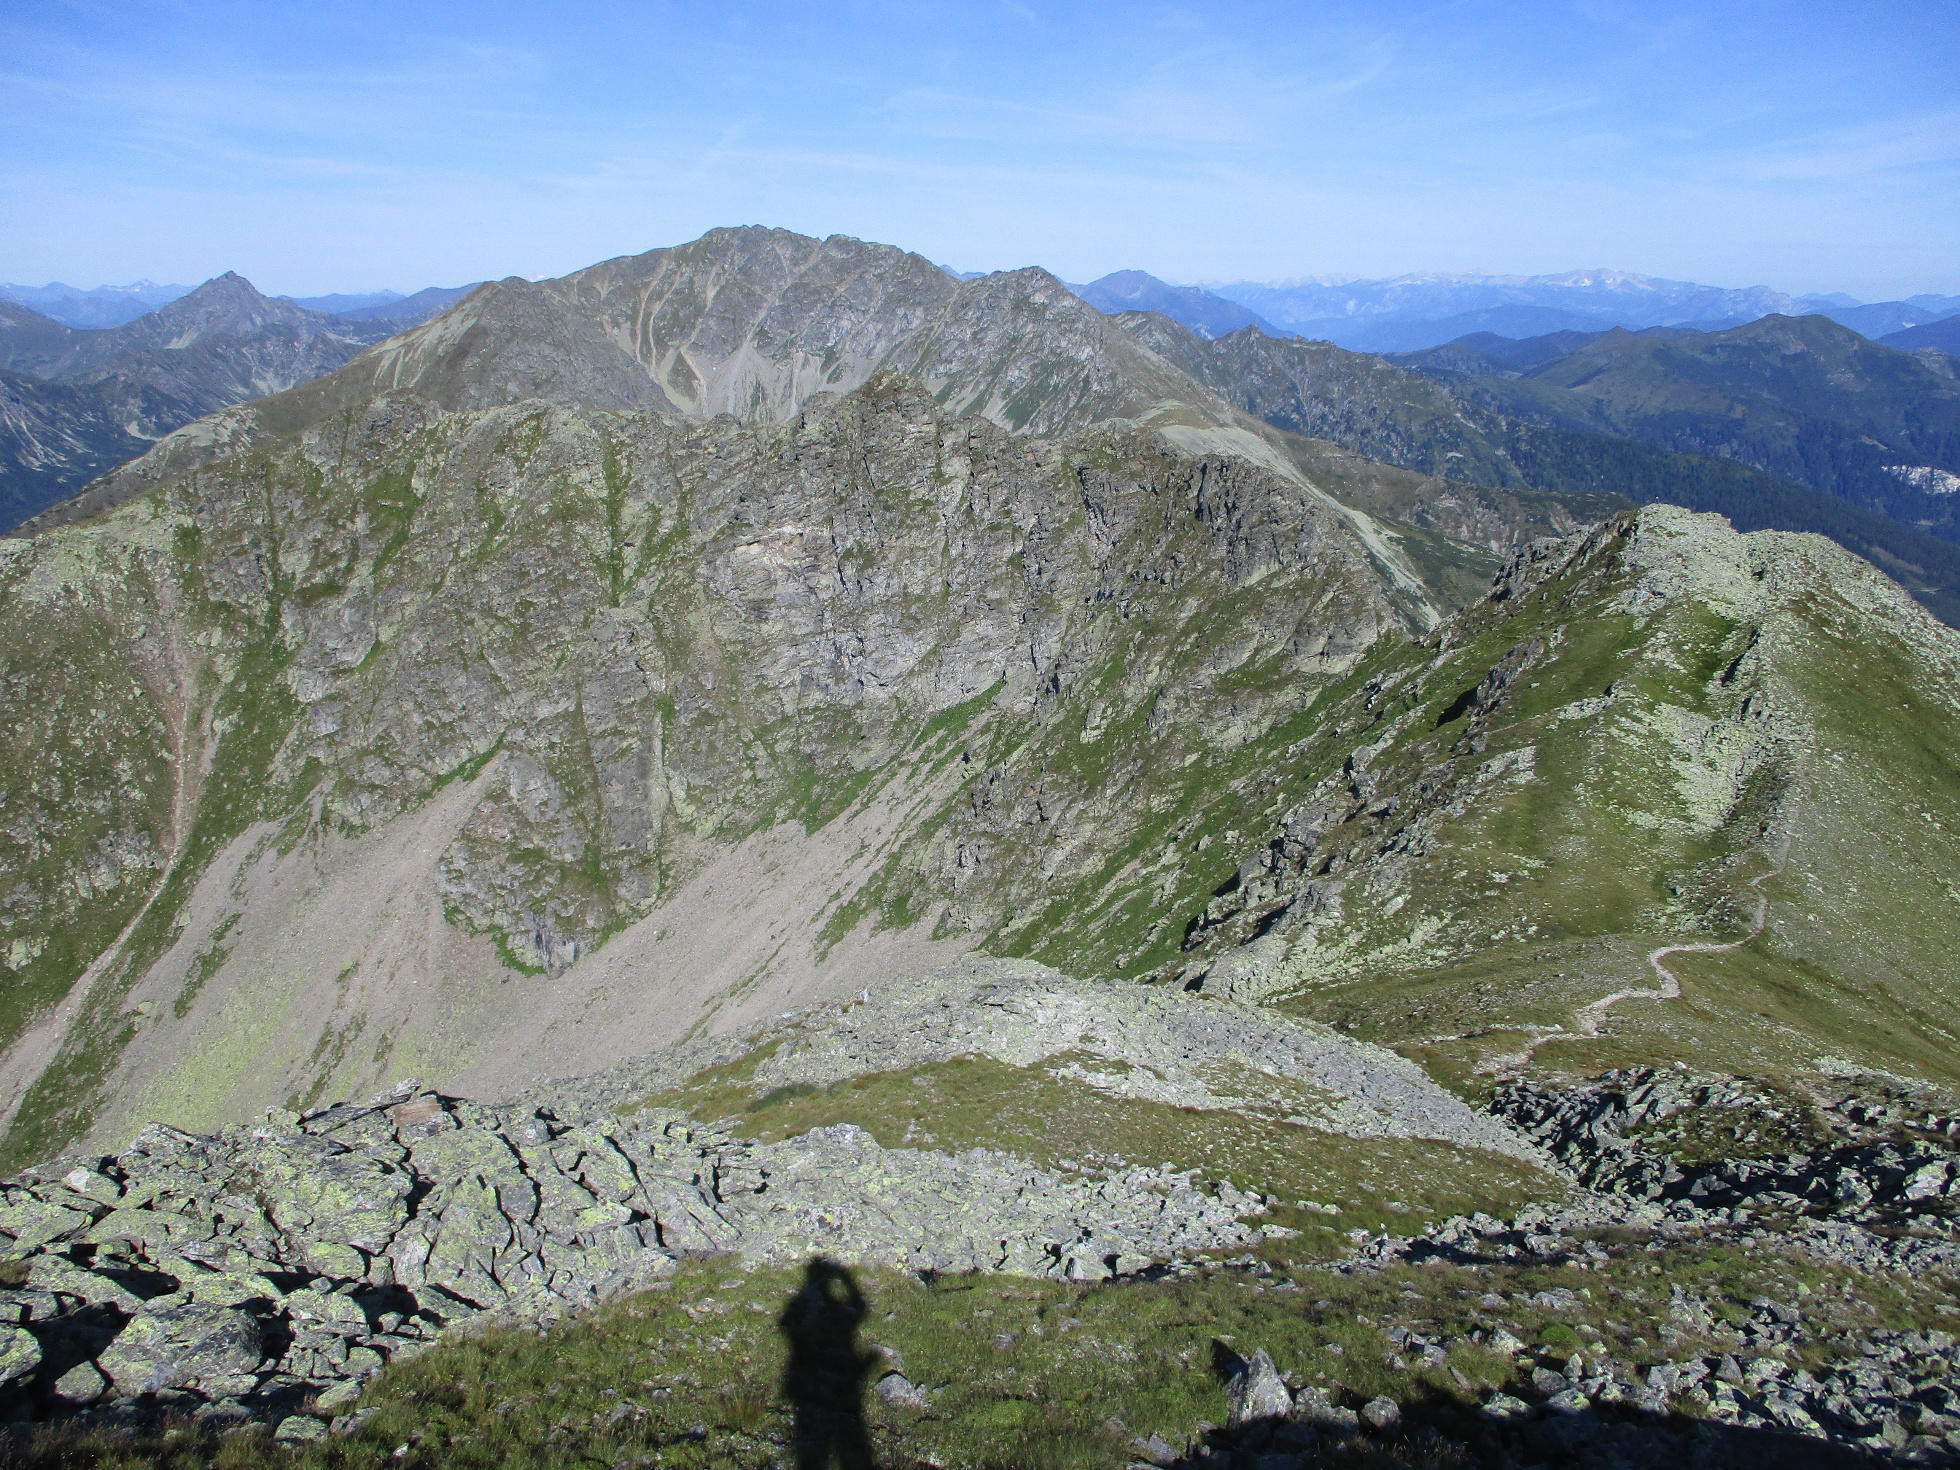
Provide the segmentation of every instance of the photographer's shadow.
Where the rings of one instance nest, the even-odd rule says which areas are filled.
[[[864,1298],[848,1270],[832,1261],[818,1256],[807,1263],[804,1284],[791,1299],[778,1321],[790,1351],[781,1387],[794,1412],[793,1440],[798,1470],[872,1470],[874,1463],[864,1416],[865,1382],[878,1358],[859,1343],[858,1328],[866,1313]]]

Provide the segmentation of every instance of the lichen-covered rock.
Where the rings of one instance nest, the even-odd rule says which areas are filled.
[[[54,1392],[57,1400],[68,1406],[83,1407],[97,1402],[109,1391],[110,1385],[105,1375],[92,1363],[84,1361],[71,1368],[55,1381]]]
[[[258,1368],[263,1358],[263,1339],[259,1322],[242,1310],[193,1301],[176,1300],[167,1305],[145,1303],[96,1361],[120,1395],[137,1395],[192,1385],[227,1385]]]
[[[12,1382],[34,1371],[42,1362],[42,1353],[37,1339],[27,1331],[17,1326],[0,1326],[0,1384]]]
[[[318,1442],[327,1438],[330,1432],[327,1422],[311,1415],[295,1414],[284,1418],[273,1432],[274,1443],[291,1446]]]

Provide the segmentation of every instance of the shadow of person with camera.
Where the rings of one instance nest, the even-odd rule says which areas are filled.
[[[791,1299],[778,1321],[790,1350],[781,1387],[793,1410],[793,1442],[798,1470],[872,1470],[874,1463],[864,1416],[865,1383],[877,1359],[859,1342],[858,1328],[866,1313],[865,1301],[853,1277],[844,1267],[821,1256],[808,1262],[803,1285]]]

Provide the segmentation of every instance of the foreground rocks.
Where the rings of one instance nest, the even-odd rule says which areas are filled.
[[[679,1257],[731,1252],[770,1262],[818,1255],[920,1271],[1006,1271],[1086,1280],[1139,1271],[1170,1257],[1258,1242],[1263,1201],[1228,1187],[1206,1194],[1185,1174],[1155,1168],[1063,1177],[981,1149],[956,1156],[883,1148],[858,1128],[841,1124],[774,1145],[752,1145],[668,1111],[567,1121],[543,1109],[492,1109],[408,1089],[368,1106],[345,1106],[201,1137],[153,1124],[121,1156],[65,1160],[0,1187],[0,1231],[11,1238],[1,1299],[0,1388],[18,1415],[58,1415],[101,1406],[120,1414],[190,1413],[205,1418],[280,1417],[313,1395],[350,1395],[376,1369],[428,1346],[442,1330],[485,1318],[544,1322],[665,1275]]]
[[[1949,1141],[1960,1133],[1943,1098],[1883,1081],[1813,1099],[1778,1095],[1741,1079],[1644,1068],[1611,1072],[1574,1087],[1516,1081],[1495,1094],[1490,1110],[1518,1126],[1585,1188],[1564,1204],[1529,1207],[1508,1222],[1482,1214],[1443,1221],[1419,1237],[1358,1239],[1354,1255],[1335,1269],[1372,1270],[1396,1263],[1442,1262],[1472,1271],[1500,1264],[1563,1263],[1605,1269],[1615,1257],[1649,1255],[1662,1271],[1670,1249],[1708,1242],[1764,1252],[1797,1250],[1824,1264],[1904,1274],[1950,1297],[1960,1285],[1960,1156]],[[1743,1321],[1676,1284],[1658,1337],[1679,1355],[1637,1364],[1599,1353],[1532,1352],[1512,1314],[1527,1306],[1582,1320],[1586,1304],[1563,1288],[1527,1300],[1484,1295],[1485,1324],[1462,1341],[1512,1357],[1517,1368],[1507,1390],[1489,1393],[1476,1424],[1448,1423],[1458,1447],[1494,1464],[1558,1462],[1751,1464],[1776,1455],[1931,1464],[1960,1464],[1960,1342],[1951,1331],[1876,1328],[1847,1340],[1797,1299],[1754,1298]],[[1321,1412],[1309,1391],[1287,1416],[1337,1440],[1357,1433],[1351,1411]],[[1442,1366],[1454,1346],[1394,1327],[1397,1356]],[[1203,1441],[1198,1459],[1215,1466],[1221,1453],[1255,1454],[1261,1447],[1259,1430]],[[1701,1157],[1711,1136],[1729,1140],[1737,1156]],[[1267,1425],[1267,1441],[1287,1447],[1286,1436]],[[1724,1351],[1683,1351],[1696,1342]]]
[[[1659,1467],[1686,1464],[1742,1467],[1784,1459],[1799,1465],[1960,1464],[1959,1347],[1950,1333],[1879,1332],[1865,1344],[1863,1360],[1819,1377],[1772,1357],[1712,1356],[1655,1364],[1644,1370],[1574,1354],[1562,1364],[1542,1363],[1529,1369],[1530,1389],[1490,1392],[1472,1413],[1423,1395],[1404,1405],[1384,1396],[1352,1405],[1283,1378],[1263,1350],[1229,1364],[1231,1414],[1225,1426],[1204,1425],[1181,1452],[1159,1439],[1133,1444],[1133,1465],[1172,1470],[1293,1470],[1376,1452],[1396,1463],[1492,1465],[1572,1464]],[[1420,1340],[1405,1333],[1411,1352]]]
[[[1392,1370],[1429,1370],[1405,1392],[1363,1397],[1301,1381],[1252,1343],[1232,1364],[1228,1421],[1174,1445],[1153,1437],[1135,1451],[1151,1465],[1271,1470],[1364,1452],[1410,1463],[1750,1464],[1770,1453],[1960,1463],[1960,1345],[1948,1330],[1867,1328],[1848,1335],[1798,1293],[1729,1300],[1663,1289],[1657,1351],[1633,1356],[1603,1339],[1586,1290],[1488,1291],[1499,1267],[1559,1265],[1661,1278],[1673,1253],[1714,1245],[1890,1274],[1952,1297],[1960,1279],[1951,1190],[1950,1116],[1935,1101],[1864,1086],[1808,1109],[1737,1080],[1644,1071],[1612,1074],[1572,1087],[1511,1085],[1493,1099],[1485,1127],[1517,1129],[1516,1151],[1559,1162],[1574,1192],[1503,1218],[1470,1214],[1411,1237],[1354,1235],[1349,1253],[1280,1284],[1255,1246],[1288,1233],[1260,1222],[1266,1200],[1165,1167],[1053,1172],[997,1152],[888,1150],[847,1124],[764,1145],[669,1110],[599,1109],[615,1078],[541,1106],[486,1107],[404,1087],[384,1098],[199,1137],[154,1124],[117,1157],[63,1159],[0,1187],[0,1414],[136,1425],[187,1416],[213,1432],[255,1420],[288,1445],[360,1428],[360,1389],[375,1372],[472,1323],[544,1323],[670,1275],[681,1258],[727,1254],[785,1264],[818,1255],[921,1273],[1008,1272],[1079,1281],[1224,1269],[1299,1292],[1314,1269],[1355,1274],[1424,1263],[1451,1272],[1449,1292],[1473,1304],[1463,1324],[1440,1331],[1409,1292],[1408,1317],[1379,1322]],[[1102,1044],[1045,976],[995,977],[974,1003],[1006,1013],[1002,1046],[1040,1044],[1051,1010],[1089,1056]],[[820,1077],[860,1049],[896,1045],[879,1013],[859,1008],[854,1026],[819,1028],[820,1045],[777,1047],[767,1065]],[[968,1041],[962,1006],[892,1010],[916,1029],[919,1060]],[[901,1374],[876,1386],[882,1403],[922,1412],[931,1400]],[[1755,1140],[1753,1159],[1703,1157],[1714,1135]],[[1203,1028],[1230,1018],[1185,1000],[1199,1029],[1171,1039],[1202,1054]],[[1546,1317],[1571,1326],[1561,1347],[1532,1346]],[[1140,1012],[1129,1045],[1156,1045]]]

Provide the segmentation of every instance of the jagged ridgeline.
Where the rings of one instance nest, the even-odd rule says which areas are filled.
[[[1745,1050],[1780,1025],[1802,1051],[1839,1007],[1865,1028],[1836,1043],[1865,1060],[1920,1056],[1949,1015],[1954,726],[1952,638],[1868,569],[1813,538],[1748,538],[1658,509],[1579,533],[1576,501],[1471,488],[1371,463],[1246,417],[1036,270],[962,282],[890,248],[748,229],[542,283],[503,282],[315,383],[199,421],[0,547],[0,663],[6,682],[0,849],[7,1156],[18,1164],[84,1139],[118,1147],[151,1117],[192,1128],[374,1092],[409,1074],[478,1096],[604,1066],[706,1028],[721,1033],[979,948],[1070,970],[1273,996],[1466,1067],[1529,1044],[1537,1027],[1709,1013]],[[1648,948],[1741,937],[1769,895],[1773,944],[1676,960],[1688,1003],[1589,1004],[1649,982]],[[1515,562],[1498,598],[1452,613],[1522,538],[1572,531]],[[1917,865],[1889,880],[1903,840]]]

